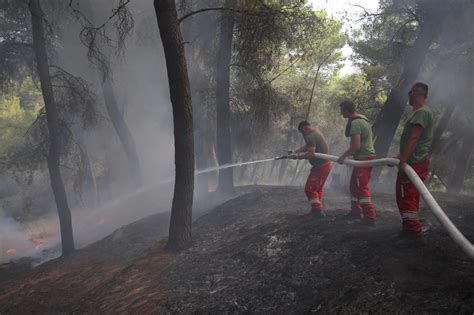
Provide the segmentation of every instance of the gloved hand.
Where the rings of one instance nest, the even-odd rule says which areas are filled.
[[[290,156],[295,154],[296,153],[295,150],[290,150],[286,152],[288,153],[287,154]]]

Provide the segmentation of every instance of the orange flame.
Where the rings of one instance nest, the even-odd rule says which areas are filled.
[[[33,244],[33,249],[36,250],[43,246],[46,242],[44,239],[36,238],[31,238],[30,240]]]
[[[11,256],[11,255],[15,255],[17,251],[16,250],[15,248],[8,248],[7,250],[6,248],[5,254]]]

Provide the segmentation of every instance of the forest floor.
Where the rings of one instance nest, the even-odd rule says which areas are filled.
[[[210,313],[270,312],[286,313],[319,312],[368,313],[429,312],[474,313],[474,265],[452,241],[426,209],[423,214],[433,223],[432,228],[425,236],[425,243],[415,248],[399,249],[389,239],[399,231],[400,220],[393,194],[378,194],[372,198],[378,211],[377,226],[369,227],[342,218],[349,208],[349,198],[344,194],[328,191],[325,197],[327,217],[319,221],[307,215],[308,207],[301,187],[250,186],[239,188],[239,196],[206,211],[193,224],[194,247],[179,254],[164,251],[162,239],[168,230],[168,214],[159,214],[123,227],[104,239],[76,252],[71,256],[52,260],[31,270],[15,269],[13,265],[9,272],[0,272],[0,314],[15,313]],[[435,196],[443,208],[468,239],[474,242],[474,197],[439,194]]]

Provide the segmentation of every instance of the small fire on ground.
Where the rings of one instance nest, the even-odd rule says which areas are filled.
[[[8,242],[8,240],[3,239],[1,240],[6,242],[5,247],[0,247],[0,264],[10,260],[26,256],[33,256],[37,254],[48,247],[48,246],[53,239],[49,239],[40,237],[32,237],[27,240],[13,242],[13,241]]]
[[[208,189],[209,194],[211,192],[215,192],[216,191],[216,187],[210,185],[209,184]]]
[[[15,255],[17,251],[16,248],[8,248],[5,250],[5,254],[8,256],[11,256]]]

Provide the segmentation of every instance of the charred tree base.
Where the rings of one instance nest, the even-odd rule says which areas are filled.
[[[185,250],[191,247],[193,243],[192,240],[188,241],[182,240],[168,240],[168,241],[165,246],[164,249],[171,252],[177,252]]]

